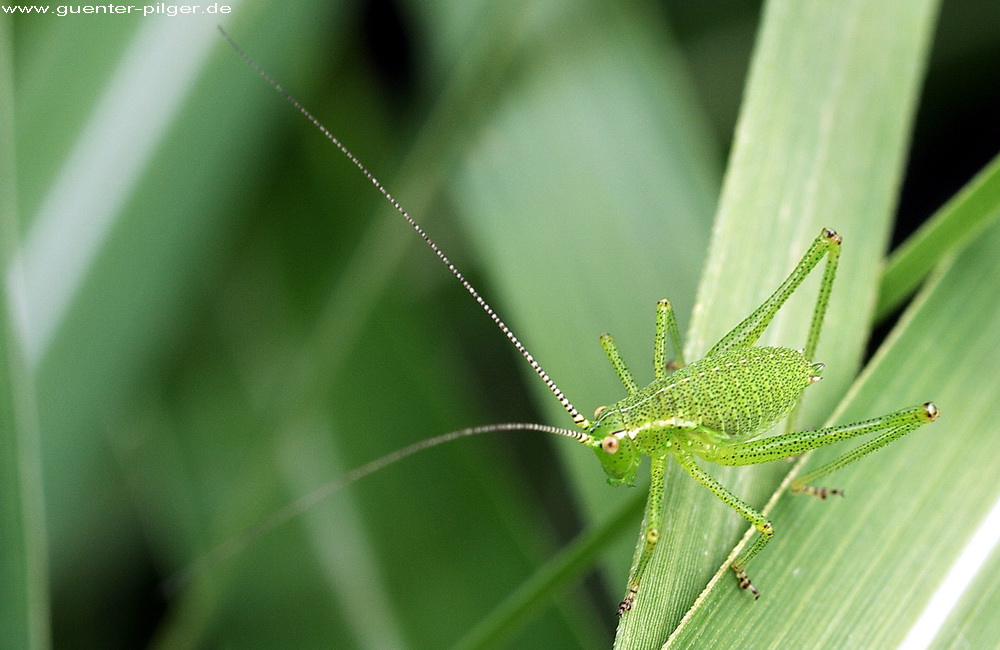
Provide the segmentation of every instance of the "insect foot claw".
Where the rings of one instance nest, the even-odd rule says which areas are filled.
[[[635,600],[638,589],[638,585],[632,585],[626,596],[620,604],[616,615],[619,617],[623,616],[625,612],[630,611]]]
[[[746,573],[743,569],[733,565],[733,569],[735,573],[741,589],[749,590],[754,596],[755,600],[759,599],[760,594],[758,590],[754,587]]]
[[[817,497],[821,500],[825,500],[829,496],[834,495],[845,496],[845,491],[841,489],[823,487],[805,486],[793,486],[793,492],[797,494],[805,494]]]

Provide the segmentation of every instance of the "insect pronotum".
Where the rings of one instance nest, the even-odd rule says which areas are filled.
[[[822,229],[791,273],[769,298],[721,339],[701,360],[685,364],[678,326],[669,301],[657,302],[654,344],[654,381],[639,388],[610,334],[601,335],[600,342],[628,395],[616,403],[598,408],[592,420],[583,416],[501,319],[422,228],[379,181],[324,125],[251,59],[220,27],[220,32],[245,61],[334,144],[379,191],[444,264],[526,360],[573,421],[576,430],[534,423],[497,424],[460,430],[417,443],[361,467],[284,508],[256,526],[223,543],[188,570],[182,580],[235,552],[264,532],[279,525],[340,488],[416,452],[454,439],[487,433],[526,430],[563,435],[593,450],[612,485],[633,484],[643,455],[651,456],[651,483],[639,543],[641,547],[617,613],[620,617],[632,609],[660,534],[665,468],[670,459],[756,527],[757,537],[731,564],[740,587],[760,597],[745,568],[775,534],[771,522],[700,468],[697,459],[729,466],[753,465],[782,459],[846,439],[871,434],[879,434],[821,467],[794,480],[791,490],[823,499],[843,491],[816,485],[817,480],[936,419],[939,412],[931,401],[858,422],[808,431],[789,431],[779,435],[760,437],[796,408],[806,387],[820,380],[823,365],[813,361],[836,272],[842,240],[834,230]],[[813,269],[826,260],[805,346],[801,349],[755,346],[766,327]],[[675,358],[668,362],[668,341]]]

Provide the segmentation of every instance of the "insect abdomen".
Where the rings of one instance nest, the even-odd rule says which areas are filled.
[[[765,432],[791,410],[810,380],[812,365],[799,351],[777,347],[755,347],[736,350],[708,357],[681,369],[664,379],[656,381],[620,403],[624,423],[630,427],[640,427],[645,422],[673,418],[695,422],[731,438],[746,438]]]

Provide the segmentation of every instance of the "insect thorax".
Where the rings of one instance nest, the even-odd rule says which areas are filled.
[[[683,422],[697,426],[706,435],[717,434],[720,440],[749,438],[764,433],[792,409],[805,387],[814,381],[809,376],[817,371],[800,351],[778,347],[750,347],[718,354],[701,360],[678,370],[664,379],[655,381],[638,392],[609,407],[607,417],[616,417],[644,453],[662,448],[663,436],[671,434],[670,429]]]

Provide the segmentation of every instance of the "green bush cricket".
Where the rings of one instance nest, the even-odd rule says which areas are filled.
[[[706,473],[696,464],[696,457],[722,465],[741,466],[778,460],[849,438],[878,433],[874,438],[793,482],[792,491],[824,498],[842,491],[813,485],[815,481],[937,418],[937,408],[929,402],[859,422],[809,431],[794,431],[794,411],[806,386],[819,380],[823,365],[813,361],[839,259],[841,236],[824,228],[777,291],[725,336],[702,359],[687,366],[683,360],[680,332],[669,301],[657,303],[654,351],[654,381],[642,389],[635,382],[610,334],[601,335],[601,344],[629,395],[610,406],[598,408],[592,421],[581,414],[495,312],[412,217],[365,166],[313,116],[226,36],[242,57],[346,155],[412,227],[512,343],[568,413],[579,430],[527,423],[498,424],[461,430],[419,442],[354,470],[343,478],[300,499],[248,531],[224,543],[203,560],[217,561],[343,486],[413,453],[454,439],[485,433],[518,430],[540,431],[569,437],[594,450],[612,485],[633,484],[643,454],[651,457],[652,480],[639,542],[641,550],[630,574],[626,594],[618,609],[619,617],[629,611],[635,602],[644,573],[659,538],[666,463],[672,455],[682,468],[758,529],[756,540],[731,564],[740,586],[760,596],[744,570],[749,562],[775,534],[770,522]],[[801,349],[755,346],[766,327],[811,271],[825,258],[825,265],[805,347]],[[760,437],[788,415],[787,431],[781,435]],[[668,338],[676,357],[668,363]]]

